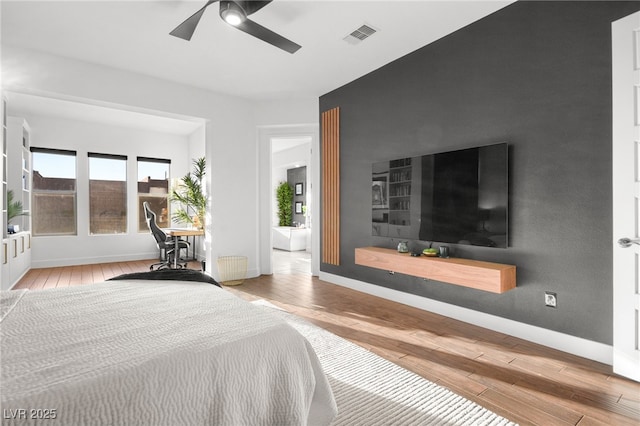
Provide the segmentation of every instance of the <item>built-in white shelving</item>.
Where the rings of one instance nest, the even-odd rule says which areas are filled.
[[[6,103],[4,98],[2,104],[3,130],[2,163],[2,228],[3,236],[0,257],[2,261],[0,271],[0,289],[5,290],[11,288],[31,267],[31,174],[30,129],[27,123],[23,118],[6,116]],[[14,200],[22,203],[24,215],[13,218],[9,224],[7,196],[8,191],[12,191]],[[13,225],[11,234],[9,230],[9,225]]]
[[[7,237],[7,201],[6,197],[7,189],[7,128],[6,102],[3,96],[1,103],[2,112],[1,110],[2,122],[2,160],[0,165],[1,169],[0,170],[2,178],[2,186],[0,196],[0,204],[2,207],[2,237],[3,239]]]
[[[9,284],[10,275],[9,266],[9,240],[7,234],[7,199],[6,195],[7,191],[7,126],[6,101],[3,95],[0,104],[1,109],[0,114],[2,121],[2,157],[0,163],[1,186],[0,194],[1,218],[0,226],[2,229],[2,241],[0,247],[0,288],[5,289]]]

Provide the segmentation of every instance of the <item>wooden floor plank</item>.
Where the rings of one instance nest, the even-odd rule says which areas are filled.
[[[81,268],[81,285],[84,284],[93,283],[94,281],[94,277],[92,271],[92,266],[90,265],[82,265]]]
[[[82,267],[80,266],[75,266],[71,267],[71,276],[69,282],[70,286],[74,285],[78,285],[82,284]]]
[[[105,277],[103,273],[102,266],[99,264],[95,264],[97,265],[92,265],[91,269],[92,279],[93,282],[100,282],[105,281]]]
[[[70,284],[72,273],[72,269],[70,268],[63,268],[61,271],[56,287],[68,287]]]
[[[331,284],[309,276],[280,274],[247,279],[242,285],[224,288],[246,300],[264,299],[317,325],[366,348],[379,355],[497,413],[521,425],[638,425],[640,421],[640,384],[615,375],[610,366],[432,313]],[[124,273],[147,271],[156,259],[149,260],[57,268],[33,269],[25,275],[15,288],[46,288],[51,285],[70,285],[89,284]],[[200,269],[198,262],[191,262],[190,269]]]
[[[57,287],[59,280],[63,270],[63,268],[59,267],[52,269],[50,274],[42,288],[52,288]]]
[[[29,289],[34,290],[38,290],[43,288],[53,270],[54,269],[48,269],[42,271],[36,276],[34,278],[30,283],[28,287]],[[16,284],[16,286],[14,288],[18,286]]]
[[[24,275],[20,281],[21,285],[21,288],[28,289],[30,289],[35,281],[38,279],[39,275],[44,273],[44,269],[31,269]]]

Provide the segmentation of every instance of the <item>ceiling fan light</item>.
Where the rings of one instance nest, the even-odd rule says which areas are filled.
[[[224,21],[233,26],[237,26],[247,18],[245,13],[236,3],[228,2],[225,7],[220,9],[220,15]]]
[[[229,12],[224,15],[224,19],[227,23],[231,25],[236,26],[242,22],[243,20],[241,15],[232,11]]]

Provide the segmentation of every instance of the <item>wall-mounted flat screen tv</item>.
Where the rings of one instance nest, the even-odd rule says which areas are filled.
[[[372,234],[376,236],[442,243],[448,243],[505,248],[508,244],[508,143],[490,145],[374,163],[372,167]]]

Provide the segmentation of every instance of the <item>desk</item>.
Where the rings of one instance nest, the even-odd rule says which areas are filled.
[[[179,253],[179,243],[180,237],[187,237],[192,236],[194,237],[193,252],[193,258],[196,259],[196,250],[195,237],[204,235],[204,231],[199,229],[189,228],[166,228],[162,230],[169,236],[174,238],[174,245],[176,252],[174,256],[173,266],[176,270],[178,261]]]

